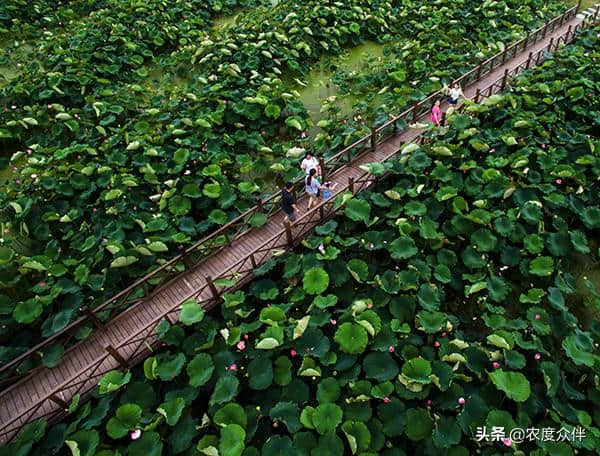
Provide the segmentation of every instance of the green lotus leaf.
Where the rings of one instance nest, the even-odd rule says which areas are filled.
[[[295,453],[296,450],[291,440],[288,436],[274,435],[268,438],[264,444],[262,448],[261,455],[266,456],[288,456]]]
[[[443,331],[443,327],[444,328],[447,321],[447,315],[443,313],[435,311],[430,311],[422,310],[417,315],[417,323],[418,327],[427,333],[432,334]]]
[[[461,430],[455,418],[442,416],[439,421],[438,421],[433,433],[433,439],[434,445],[438,448],[449,448],[459,443],[462,437]]]
[[[581,218],[586,227],[590,229],[595,229],[600,228],[600,208],[596,207],[586,207],[581,214]]]
[[[405,363],[402,368],[402,374],[407,378],[414,382],[423,383],[429,383],[430,379],[429,377],[432,371],[431,365],[429,361],[423,358],[420,357],[411,359]]]
[[[431,284],[422,284],[419,289],[418,296],[419,304],[425,309],[431,311],[437,310],[439,308],[441,301],[441,295],[439,289],[435,286]]]
[[[246,432],[242,427],[236,424],[229,424],[221,429],[219,445],[219,452],[221,455],[234,456],[241,456],[245,447]]]
[[[355,221],[361,221],[365,223],[369,222],[371,208],[368,202],[364,200],[354,198],[346,203],[345,213],[348,218]]]
[[[554,262],[552,257],[544,256],[540,256],[531,261],[529,268],[529,272],[534,275],[544,277],[550,276],[554,271]]]
[[[497,244],[497,238],[493,235],[491,231],[487,229],[481,228],[473,233],[471,238],[475,243],[479,251],[484,252],[488,252],[492,251],[496,248]]]
[[[265,390],[273,383],[273,369],[272,362],[268,357],[260,356],[251,361],[248,366],[249,384],[252,389],[257,390]]]
[[[418,248],[416,247],[415,243],[411,237],[401,236],[393,241],[387,248],[390,253],[391,257],[396,260],[400,260],[409,258],[413,256],[418,252]]]
[[[577,365],[584,365],[589,367],[593,366],[596,361],[597,357],[592,353],[592,349],[589,344],[582,342],[581,338],[571,335],[562,340],[562,347],[569,358]]]
[[[574,230],[569,233],[572,244],[576,251],[584,254],[588,254],[591,250],[588,244],[588,240],[585,233],[579,230]]]
[[[332,403],[327,403],[323,404],[320,404],[314,411],[311,418],[313,424],[316,430],[322,435],[330,432],[334,432],[339,424],[342,422],[342,417],[343,413],[341,408],[337,405]]]
[[[281,386],[285,386],[289,384],[292,380],[292,364],[290,360],[285,356],[279,356],[273,364],[273,379],[276,384]]]
[[[300,411],[297,405],[291,402],[278,402],[270,411],[269,415],[273,419],[282,421],[286,426],[290,433],[294,433],[300,430],[302,426],[299,419],[300,415]]]
[[[540,365],[543,375],[544,382],[546,386],[548,396],[551,397],[555,396],[559,388],[561,379],[560,374],[560,370],[557,364],[552,362],[547,361],[543,361]]]
[[[271,325],[277,325],[286,321],[286,316],[284,311],[281,307],[277,306],[269,306],[262,309],[260,313],[259,320],[264,323]]]
[[[405,431],[406,435],[410,440],[417,441],[425,439],[431,434],[433,427],[433,421],[426,409],[419,408],[411,408],[406,410],[406,427]]]
[[[183,410],[185,407],[185,401],[182,397],[177,397],[172,399],[161,404],[157,409],[159,414],[165,417],[167,424],[171,426],[175,426],[181,417]]]
[[[64,441],[70,449],[73,455],[86,456],[92,456],[96,454],[96,450],[99,444],[99,433],[95,430],[80,430],[69,436],[69,440]]]
[[[303,287],[306,292],[310,294],[320,294],[324,292],[329,285],[329,276],[325,270],[321,268],[311,268],[304,274],[303,281]]]
[[[215,386],[209,402],[212,404],[221,404],[229,402],[237,395],[239,386],[239,381],[235,376],[231,375],[224,375],[219,378]]]
[[[26,301],[18,303],[15,307],[12,314],[14,319],[19,323],[24,324],[28,324],[32,323],[42,314],[43,310],[43,306],[42,302],[36,299],[30,299]]]
[[[404,206],[404,210],[407,216],[422,216],[426,214],[427,212],[427,208],[423,203],[416,201],[410,201]]]
[[[110,393],[118,390],[129,382],[131,378],[131,373],[129,372],[123,373],[117,370],[113,370],[104,375],[99,382],[99,394],[105,394]]]
[[[497,369],[490,373],[489,374],[490,378],[495,386],[506,394],[509,398],[519,402],[523,402],[527,400],[531,393],[530,383],[524,375],[519,372],[506,372],[502,369]]]
[[[542,211],[540,207],[534,202],[528,202],[522,207],[521,214],[522,218],[527,222],[531,224],[538,224],[542,216]]]
[[[391,356],[387,353],[368,353],[364,359],[363,364],[363,369],[367,378],[372,378],[380,382],[391,380],[397,376],[399,371],[397,364]]]
[[[220,197],[222,189],[221,190],[221,185],[217,182],[211,182],[213,183],[208,183],[204,185],[202,193],[206,196],[206,197],[215,199]]]
[[[364,261],[359,259],[353,258],[347,262],[346,267],[347,269],[357,282],[364,282],[368,277],[369,269],[367,263]]]
[[[225,405],[216,412],[213,418],[213,421],[220,426],[226,426],[230,424],[236,424],[242,427],[242,428],[246,428],[247,422],[247,416],[245,411],[239,404],[235,403],[230,403]]]
[[[214,366],[211,356],[205,353],[200,353],[191,360],[186,367],[186,370],[189,377],[189,384],[195,387],[199,387],[207,383],[211,378],[214,370]]]
[[[195,299],[189,299],[182,304],[179,316],[179,321],[185,325],[189,326],[199,322],[203,320],[204,316],[204,310],[200,306]]]
[[[358,421],[345,421],[342,426],[342,430],[347,438],[349,446],[353,455],[359,451],[362,452],[367,450],[371,442],[371,434],[365,423]]]
[[[226,212],[220,209],[215,209],[210,212],[210,213],[207,218],[213,223],[218,225],[222,225],[226,224],[228,220],[228,216]]]
[[[491,274],[487,281],[486,286],[490,297],[493,301],[498,302],[503,302],[509,294],[510,289],[508,283],[503,279],[499,276]]]
[[[366,330],[359,324],[346,322],[339,326],[334,336],[334,340],[339,344],[342,351],[351,354],[355,354],[362,353],[365,349],[368,343],[368,335]]]
[[[168,381],[172,380],[177,376],[178,376],[186,362],[186,358],[183,353],[179,353],[174,356],[169,354],[159,355],[157,359],[158,363],[155,369],[155,373],[160,379],[164,381]]]
[[[320,403],[334,402],[338,399],[340,395],[341,389],[339,384],[335,378],[329,377],[319,382],[317,389],[317,401]]]

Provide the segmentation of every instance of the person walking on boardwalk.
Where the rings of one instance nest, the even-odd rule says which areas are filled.
[[[441,126],[442,114],[440,106],[440,100],[436,100],[432,108],[431,113],[431,121],[437,126]]]
[[[293,192],[293,182],[287,182],[282,190],[281,201],[282,210],[286,214],[284,219],[284,223],[288,222],[292,222],[292,223],[296,221],[296,214],[300,212],[296,204],[296,200],[295,196]]]
[[[449,97],[448,101],[450,105],[454,106],[457,104],[460,97],[466,98],[459,84],[455,83],[449,92]]]
[[[305,180],[305,188],[309,198],[307,210],[308,209],[309,211],[313,204],[318,204],[318,199],[320,194],[321,186],[316,176],[317,172],[315,168],[312,168],[309,173]]]
[[[320,166],[319,161],[310,151],[307,151],[303,160],[300,165],[302,170],[304,171],[305,175],[309,175],[311,169],[315,169],[318,176],[321,176],[321,170]]]

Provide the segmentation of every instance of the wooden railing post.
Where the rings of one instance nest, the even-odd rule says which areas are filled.
[[[325,182],[327,177],[325,162],[323,158],[321,157],[319,160],[319,164],[321,171],[321,183]]]
[[[527,62],[526,65],[526,69],[529,69],[531,64],[531,61],[533,56],[533,52],[530,52],[528,56]]]
[[[480,88],[477,88],[477,89],[474,101],[476,103],[478,103],[480,98]]]
[[[377,142],[377,132],[376,128],[372,127],[371,128],[371,150],[374,151],[375,151]]]
[[[525,38],[523,46],[523,51],[527,49],[528,43],[530,36],[530,32],[528,32]]]
[[[482,64],[481,62],[477,68],[476,77],[475,82],[480,80],[482,68]]]
[[[48,399],[60,406],[62,409],[66,410],[68,409],[68,405],[67,402],[57,396],[55,395],[57,394],[50,394],[52,395],[48,396]]]
[[[81,307],[79,310],[83,312],[86,316],[94,325],[97,329],[104,329],[104,325],[102,321],[100,320],[99,319],[89,307],[85,306],[86,307]]]
[[[413,107],[412,116],[413,114],[413,122],[415,122],[417,121],[418,111],[418,103],[416,103]]]
[[[575,15],[576,14],[580,11],[582,0],[578,0],[577,6],[575,11]]]
[[[109,345],[105,347],[105,349],[121,366],[121,367],[125,369],[129,369],[129,364],[119,353],[112,345]]]
[[[600,12],[600,3],[596,8],[596,10],[594,16],[593,23],[595,23],[597,19]]]
[[[502,57],[501,64],[503,65],[505,63],[507,54],[507,47],[505,47],[503,52]]]
[[[220,295],[215,285],[214,284],[212,277],[210,275],[205,277],[205,279],[214,299],[218,300],[220,299]]]
[[[566,35],[565,43],[567,43],[569,41],[569,37],[572,31],[572,25],[569,25]]]
[[[264,210],[263,200],[262,202],[262,197],[258,196],[260,197],[257,197],[257,208],[258,212],[262,213],[266,212]]]
[[[284,222],[285,227],[286,239],[288,246],[291,247],[293,246],[293,239],[291,225],[289,219]]]
[[[348,181],[350,193],[354,194],[354,179],[353,177],[349,177]]]
[[[320,204],[319,208],[319,212],[320,220],[323,220],[324,218],[324,208],[323,204]]]
[[[544,39],[546,35],[548,26],[549,25],[548,20],[544,25],[543,29],[542,30],[542,39]]]
[[[397,123],[398,122],[394,119],[392,123],[393,127],[393,134],[396,135],[397,133],[398,128]]]
[[[548,52],[551,52],[552,50],[554,39],[554,37],[551,37],[550,40],[549,44],[547,50],[548,48]]]
[[[507,67],[504,72],[504,74],[502,80],[502,84],[501,89],[504,90],[506,86],[509,70]]]
[[[257,268],[257,263],[255,258],[254,253],[251,253],[250,258],[251,264],[254,270],[255,269]]]

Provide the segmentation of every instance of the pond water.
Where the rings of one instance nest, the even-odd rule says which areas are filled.
[[[321,108],[326,100],[330,97],[337,97],[329,100],[339,108],[341,116],[346,116],[352,112],[354,106],[359,100],[354,97],[339,93],[339,88],[333,81],[336,71],[351,72],[359,72],[368,62],[370,58],[381,58],[383,54],[383,45],[370,41],[368,41],[351,49],[338,57],[327,56],[314,66],[313,70],[300,81],[304,84],[295,84],[300,96],[300,100],[309,112],[315,124],[321,117]]]

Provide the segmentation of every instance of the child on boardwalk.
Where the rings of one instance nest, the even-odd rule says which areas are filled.
[[[323,199],[326,200],[330,198],[333,190],[334,190],[337,185],[337,183],[333,183],[330,181],[328,181],[323,184]]]
[[[312,168],[309,173],[309,174],[305,179],[305,183],[306,193],[308,194],[309,198],[307,209],[309,210],[314,204],[318,204],[318,199],[321,189],[321,185],[316,177],[317,172],[315,168]]]

